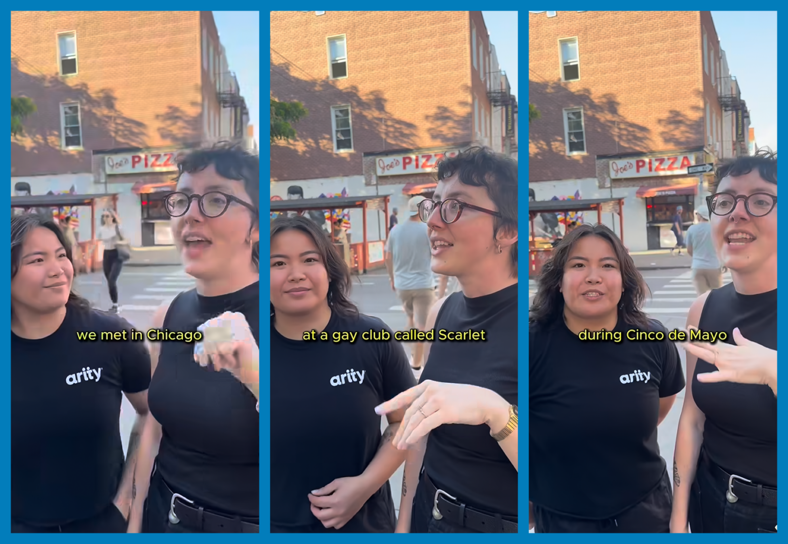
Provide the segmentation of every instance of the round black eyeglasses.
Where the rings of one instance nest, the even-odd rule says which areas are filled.
[[[456,199],[447,199],[443,201],[424,200],[420,203],[418,208],[420,220],[426,223],[432,215],[436,208],[439,208],[440,217],[445,224],[451,224],[459,220],[464,209],[471,209],[492,215],[496,217],[502,217],[500,213],[480,207],[465,203]]]
[[[171,217],[179,217],[186,214],[191,204],[192,200],[197,200],[200,210],[205,217],[211,218],[215,218],[224,214],[233,202],[243,205],[250,210],[256,215],[257,211],[254,206],[244,201],[237,197],[216,191],[212,191],[204,194],[205,195],[188,194],[181,192],[174,192],[167,195],[164,200],[165,205],[165,209]]]

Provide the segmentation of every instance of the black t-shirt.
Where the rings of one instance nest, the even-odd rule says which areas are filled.
[[[693,400],[706,417],[703,436],[703,446],[712,460],[727,471],[744,477],[760,484],[777,487],[777,398],[768,386],[728,382],[714,383],[702,383],[697,380],[697,374],[717,371],[715,367],[704,360],[698,359],[692,384]],[[773,350],[777,350],[777,290],[755,295],[743,295],[736,292],[733,283],[711,292],[704,305],[698,328],[702,331],[727,333],[726,343],[735,344],[732,330],[738,327],[745,338]]]
[[[311,512],[308,494],[327,485],[337,478],[360,476],[372,461],[381,445],[381,417],[374,412],[375,407],[416,384],[402,345],[395,341],[363,341],[360,334],[371,331],[391,331],[380,319],[368,316],[346,317],[333,312],[325,331],[330,338],[336,333],[358,333],[355,343],[326,341],[299,341],[285,338],[275,329],[272,318],[271,336],[271,524],[285,529],[320,525]],[[395,511],[388,481],[367,502],[342,530],[346,532],[393,532],[395,527]]]
[[[511,404],[518,405],[517,335],[518,331],[517,300],[518,286],[516,284],[493,294],[475,298],[467,298],[460,292],[450,295],[443,304],[436,319],[436,340],[432,345],[427,363],[420,381],[431,380],[438,382],[474,385],[495,391]],[[424,461],[425,470],[434,483],[469,506],[489,512],[514,517],[518,514],[518,473],[490,433],[488,425],[473,426],[452,424],[440,426],[429,434]],[[486,332],[486,341],[437,341],[440,330],[459,332],[471,330]]]
[[[161,425],[163,433],[156,462],[159,471],[169,487],[202,507],[250,518],[259,518],[259,419],[254,395],[229,372],[213,370],[212,366],[202,367],[194,361],[194,343],[163,342],[149,392],[149,405],[152,414]],[[227,312],[242,312],[259,346],[259,281],[231,294],[213,297],[205,297],[192,290],[179,294],[170,305],[162,327],[171,331],[193,332],[206,321]]]
[[[613,332],[621,333],[623,341],[582,341],[568,329],[562,317],[550,325],[529,327],[529,481],[530,487],[529,500],[548,510],[585,519],[607,519],[637,504],[658,485],[665,470],[665,462],[659,452],[657,428],[660,399],[677,394],[685,387],[685,381],[677,348],[667,337],[667,329],[655,319],[650,322],[649,330],[665,332],[665,341],[631,341],[626,339],[627,331],[638,327],[629,326],[620,319]]]
[[[105,509],[114,499],[122,476],[124,460],[119,424],[122,393],[137,393],[147,390],[150,380],[150,357],[143,341],[131,341],[131,325],[121,317],[90,309],[80,310],[69,305],[63,323],[53,334],[43,339],[29,340],[11,334],[11,411],[12,517],[23,523],[41,526],[52,526],[90,518]],[[101,333],[126,332],[126,341],[101,341]],[[96,333],[97,341],[79,340],[78,333]]]

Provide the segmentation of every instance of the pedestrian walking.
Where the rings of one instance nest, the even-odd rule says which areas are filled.
[[[451,331],[454,342],[436,335],[418,385],[377,408],[380,414],[408,408],[394,444],[409,451],[405,466],[397,531],[417,533],[518,533],[517,516],[518,389],[517,360],[517,224],[518,175],[515,161],[484,148],[472,148],[438,163],[438,183],[432,199],[419,202],[419,218],[429,226],[432,258],[431,267],[436,274],[457,277],[463,291],[444,298],[436,317],[435,331]],[[485,331],[484,339],[466,335],[470,331]],[[458,331],[465,331],[465,339],[456,337]]]
[[[435,299],[434,278],[431,267],[429,228],[419,217],[419,204],[427,199],[422,196],[414,196],[408,203],[409,219],[389,232],[388,251],[389,259],[387,263],[392,289],[395,290],[402,303],[408,318],[408,330],[415,328],[421,331],[425,330],[428,313]],[[414,342],[411,363],[414,370],[421,369],[423,362],[424,342]]]
[[[128,242],[122,234],[120,219],[115,211],[111,209],[107,209],[102,212],[100,226],[97,233],[97,237],[103,244],[103,271],[108,283],[109,294],[112,304],[110,311],[115,314],[119,311],[118,302],[118,288],[117,283],[124,264],[130,257]]]
[[[135,475],[136,493],[128,532],[163,533],[259,533],[259,159],[234,144],[219,144],[212,148],[196,150],[179,160],[177,190],[165,197],[165,209],[170,216],[173,239],[180,252],[185,272],[196,279],[196,288],[181,293],[154,314],[152,330],[204,332],[204,339],[195,343],[175,341],[149,343],[153,370],[149,397],[151,414],[142,437]]]
[[[389,231],[391,231],[398,223],[398,208],[394,207],[390,216],[389,227]]]
[[[70,246],[59,228],[51,218],[32,213],[13,217],[11,221],[11,405],[11,531],[15,533],[125,533],[133,496],[133,473],[138,454],[139,437],[148,414],[147,392],[150,381],[150,358],[142,343],[131,339],[131,324],[117,316],[91,308],[88,302],[73,291],[73,264]],[[118,423],[124,394],[138,415],[128,439],[128,448],[125,460]]]
[[[659,321],[649,319],[642,310],[646,285],[631,256],[616,235],[605,225],[579,225],[559,245],[541,271],[538,290],[529,315],[529,485],[531,521],[537,533],[668,533],[672,501],[669,475],[658,445],[658,425],[664,420],[685,383],[678,350],[667,337],[668,331]]]
[[[677,206],[676,211],[673,217],[672,222],[671,230],[674,234],[676,238],[676,246],[671,249],[671,256],[675,250],[678,249],[678,255],[681,256],[681,248],[685,246],[684,238],[683,221],[681,215],[683,210],[682,206]]]
[[[70,215],[65,217],[62,228],[63,230],[64,236],[71,246],[72,258],[74,265],[74,276],[77,276],[82,265],[82,254],[73,224],[73,219]]]
[[[692,258],[692,277],[695,290],[699,296],[710,290],[719,288],[722,284],[722,269],[712,240],[711,229],[707,210],[700,209],[695,212],[698,222],[690,227],[686,234],[686,246],[687,252]]]
[[[719,259],[731,272],[732,282],[724,287],[706,292],[695,301],[689,311],[687,327],[728,335],[715,343],[695,342],[685,343],[687,372],[693,383],[686,393],[677,433],[673,471],[674,502],[670,531],[700,533],[777,533],[777,321],[778,317],[777,278],[778,222],[777,209],[777,156],[766,149],[753,156],[741,157],[722,165],[716,173],[716,192],[707,198],[712,239]]]

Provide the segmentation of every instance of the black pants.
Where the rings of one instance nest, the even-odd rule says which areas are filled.
[[[110,298],[113,304],[118,304],[118,293],[117,282],[123,266],[123,261],[120,260],[117,249],[113,249],[111,250],[104,250],[103,255],[103,268],[104,274],[108,282]]]
[[[444,517],[440,520],[436,520],[433,515],[434,501],[434,494],[430,493],[428,486],[424,481],[426,472],[422,471],[419,484],[414,497],[411,518],[410,533],[481,533],[481,532],[461,525]]]
[[[125,533],[127,529],[127,523],[122,514],[114,504],[110,503],[104,510],[97,515],[88,519],[76,521],[61,525],[45,527],[38,527],[20,522],[12,518],[11,525],[11,533]]]
[[[169,519],[170,505],[172,495],[168,487],[162,477],[159,471],[154,469],[151,479],[147,498],[143,507],[143,512],[142,533],[200,533],[205,531],[198,530],[189,526],[183,522],[172,524]],[[258,519],[253,522],[259,523]]]
[[[735,503],[727,502],[726,495],[728,482],[714,475],[714,467],[702,452],[699,458],[696,476],[691,487],[688,518],[691,533],[775,533],[777,524],[777,508],[754,504],[740,500]]]
[[[535,525],[535,532],[540,533],[668,533],[672,508],[672,493],[670,479],[666,471],[656,488],[645,498],[637,504],[611,519],[599,520],[588,520],[565,515],[546,510],[534,504],[533,508]]]

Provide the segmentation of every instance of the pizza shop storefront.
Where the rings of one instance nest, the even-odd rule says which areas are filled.
[[[713,162],[713,157],[699,149],[682,152],[670,152],[612,158],[607,159],[609,174],[613,189],[629,189],[628,207],[639,213],[634,214],[645,219],[643,226],[648,250],[667,249],[675,247],[676,239],[671,229],[673,219],[679,205],[682,209],[681,214],[682,224],[685,231],[695,222],[694,212],[702,204],[708,189],[708,184],[714,176],[688,175],[687,171],[689,167]]]
[[[163,149],[132,153],[110,153],[100,155],[97,166],[100,170],[100,176],[113,191],[119,193],[118,211],[132,241],[132,245],[136,247],[169,246],[174,244],[170,229],[170,218],[164,207],[164,197],[176,189],[177,159],[183,150]]]

